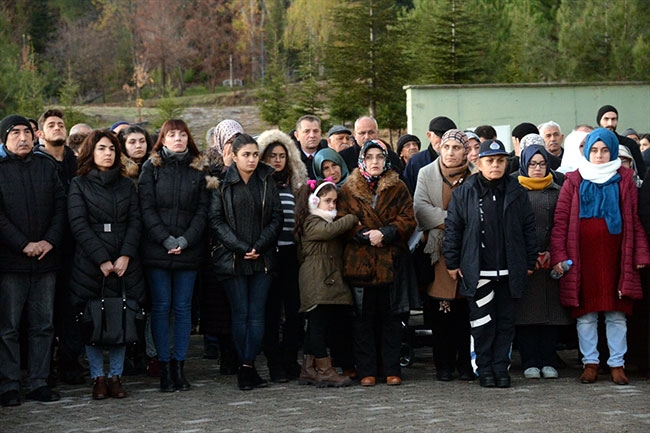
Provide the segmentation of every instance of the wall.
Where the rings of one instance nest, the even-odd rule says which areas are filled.
[[[519,123],[526,122],[537,124],[552,120],[560,124],[565,137],[578,124],[588,124],[595,126],[597,109],[604,105],[609,104],[615,106],[619,113],[618,133],[631,126],[640,133],[650,132],[650,84],[646,83],[622,83],[485,85],[405,85],[407,100],[408,132],[418,136],[422,140],[423,149],[428,141],[426,137],[429,121],[434,117],[441,115],[449,117],[463,130],[485,124],[501,127],[497,130],[507,133]],[[498,135],[505,145],[510,146],[511,138]]]

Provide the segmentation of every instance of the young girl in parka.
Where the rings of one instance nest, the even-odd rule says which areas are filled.
[[[350,385],[350,378],[339,374],[333,367],[331,359],[328,355],[326,339],[328,328],[353,302],[352,294],[342,275],[343,242],[339,237],[359,223],[357,216],[351,214],[334,221],[337,214],[336,204],[338,195],[336,185],[328,178],[319,182],[311,180],[298,192],[296,199],[295,232],[299,247],[299,258],[300,262],[299,279],[301,306],[300,311],[307,313],[308,323],[303,350],[304,354],[302,367],[299,379],[299,384],[311,384],[320,387],[332,386],[337,387]]]

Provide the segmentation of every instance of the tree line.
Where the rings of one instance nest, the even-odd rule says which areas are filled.
[[[383,127],[400,130],[406,123],[404,84],[443,84],[638,81],[650,81],[650,1],[638,0],[5,0],[0,7],[0,112],[36,115],[46,103],[70,104],[128,101],[136,106],[149,99],[182,95],[190,88],[200,88],[211,94],[233,78],[256,97],[264,121],[287,129],[303,113],[323,115],[330,123],[344,123],[366,113],[375,116]]]

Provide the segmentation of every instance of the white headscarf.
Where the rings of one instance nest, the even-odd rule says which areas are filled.
[[[571,171],[578,169],[582,162],[586,160],[583,154],[580,150],[580,145],[588,134],[587,132],[581,131],[573,131],[565,138],[564,145],[564,151],[560,167],[555,171],[565,174]]]

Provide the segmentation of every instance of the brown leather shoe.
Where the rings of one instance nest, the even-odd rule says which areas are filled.
[[[101,376],[96,378],[95,378],[93,387],[92,396],[94,400],[100,400],[105,399],[109,396],[106,384],[106,376]]]
[[[362,378],[360,382],[361,385],[364,386],[374,386],[376,383],[376,378],[373,376],[367,376],[363,378]]]
[[[585,384],[590,383],[595,383],[597,379],[598,373],[598,364],[585,364],[583,373],[580,377],[580,381]]]
[[[628,385],[629,382],[624,370],[624,367],[610,367],[610,372],[612,380],[615,384],[622,385]]]
[[[388,376],[386,379],[386,381],[387,385],[392,386],[401,385],[402,382],[400,377],[398,376]]]
[[[342,373],[343,376],[346,376],[353,380],[358,378],[358,376],[357,372],[355,368],[343,368]]]
[[[126,398],[127,394],[122,387],[122,385],[119,376],[113,376],[110,380],[108,384],[108,394],[113,398]]]
[[[351,380],[349,377],[340,375],[332,365],[331,359],[330,357],[323,358],[315,358],[315,367],[317,374],[317,387],[343,387],[351,385]]]

